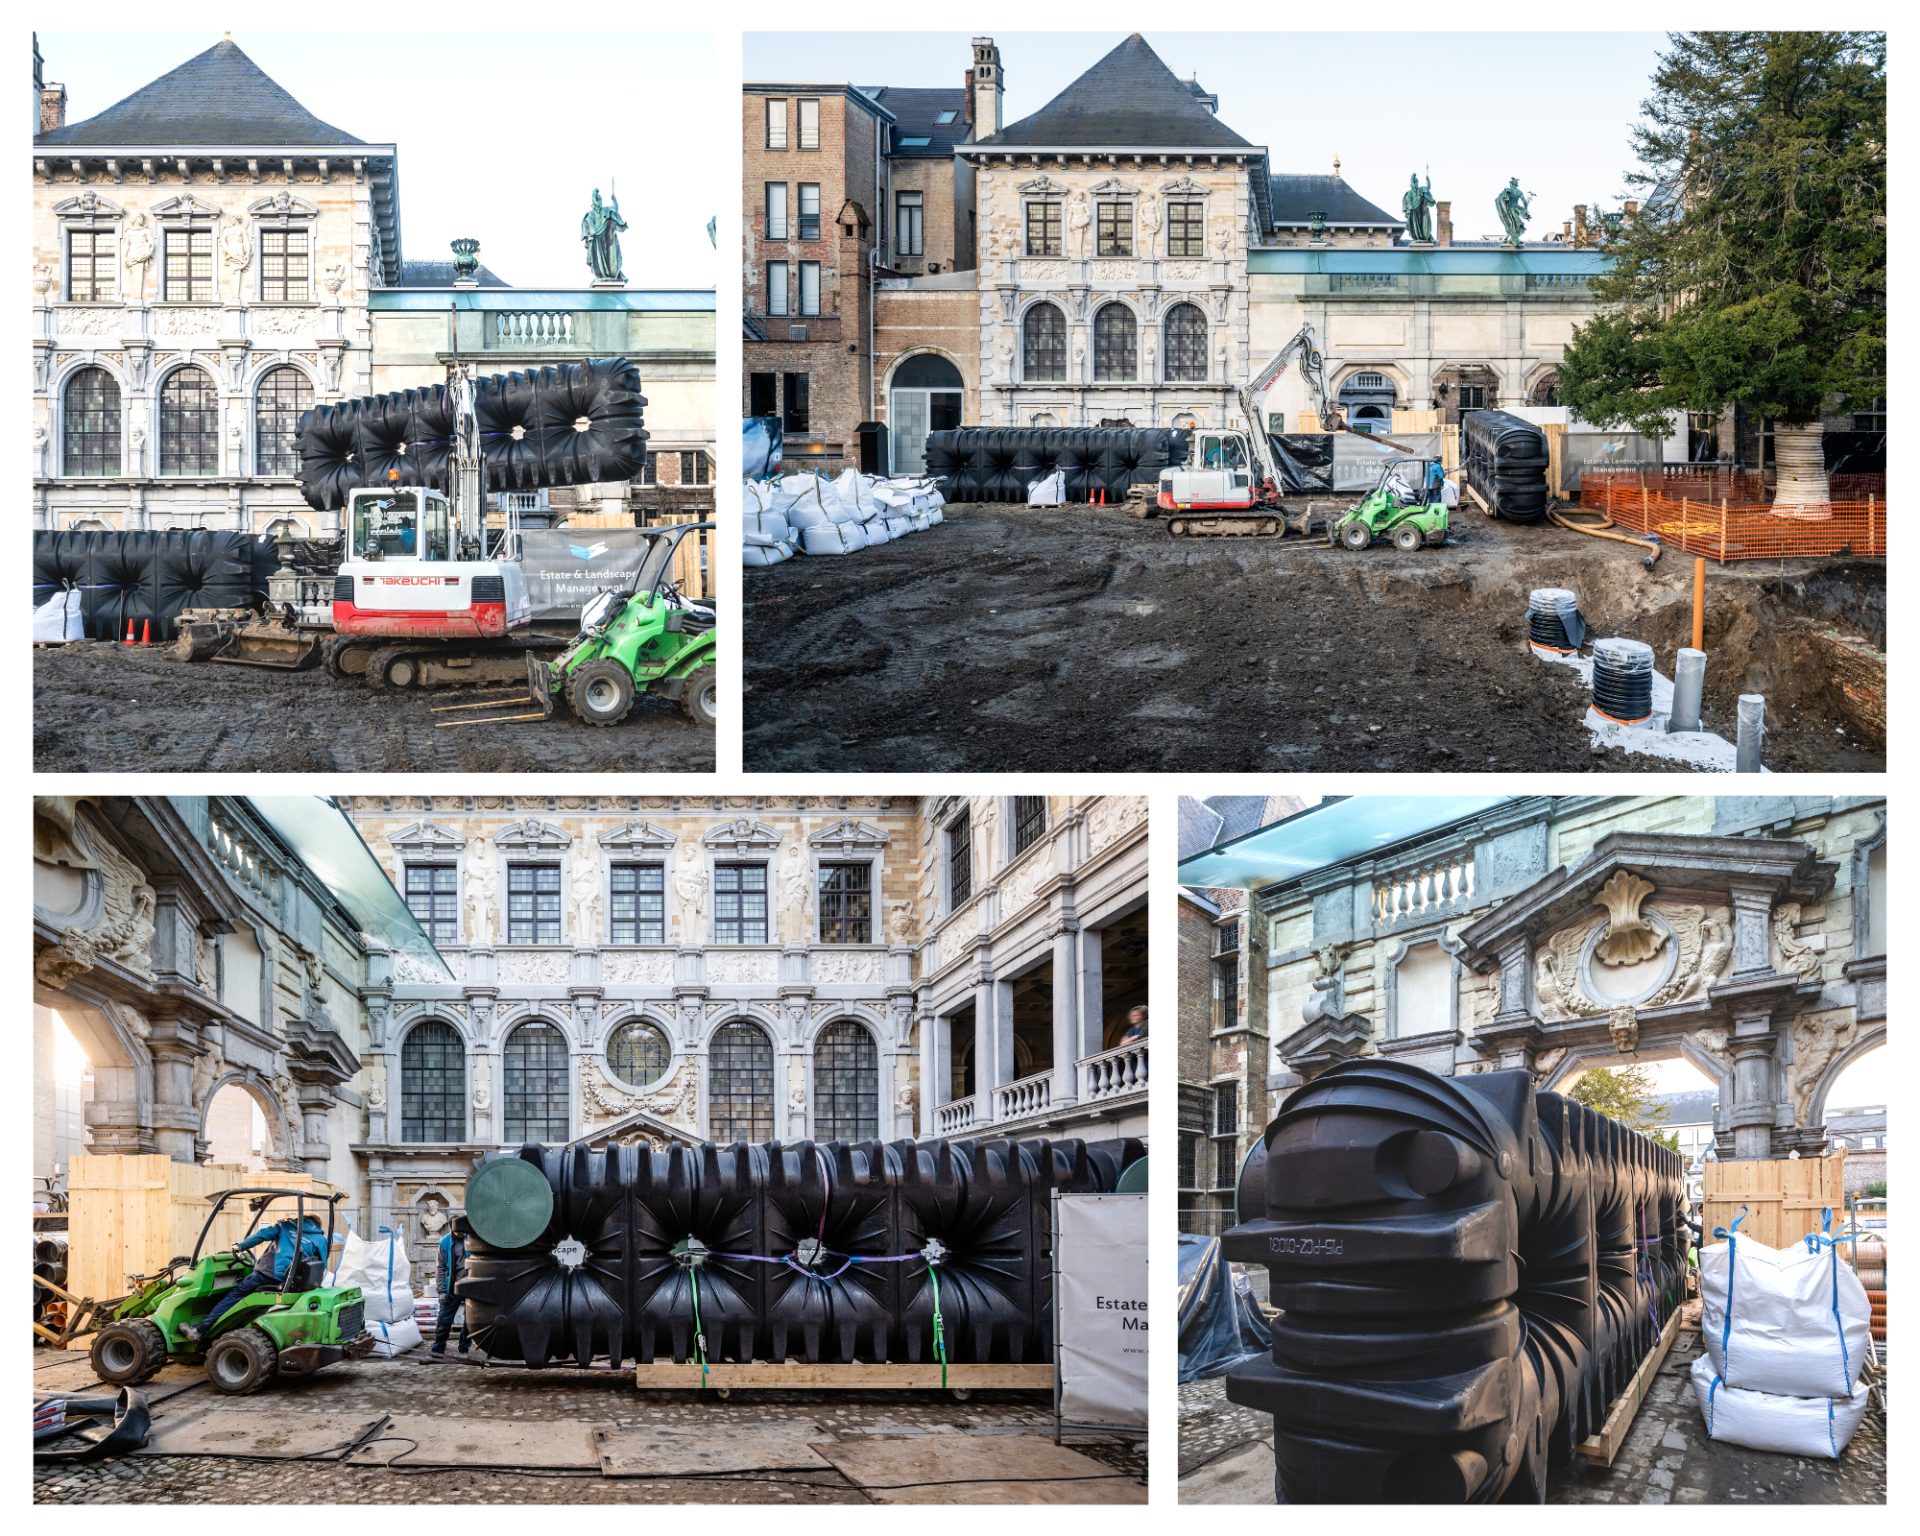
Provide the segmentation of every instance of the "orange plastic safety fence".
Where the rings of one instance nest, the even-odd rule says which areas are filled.
[[[1617,525],[1635,533],[1656,535],[1665,545],[1719,561],[1835,556],[1884,557],[1886,552],[1886,511],[1883,498],[1871,492],[1861,498],[1778,510],[1761,498],[1766,489],[1755,471],[1710,471],[1691,473],[1587,472],[1581,477],[1581,509],[1600,512]]]

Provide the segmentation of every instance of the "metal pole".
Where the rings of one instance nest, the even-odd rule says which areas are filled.
[[[1050,1236],[1053,1327],[1053,1401],[1055,1425],[1055,1444],[1060,1445],[1062,1436],[1061,1419],[1060,1340],[1059,1191],[1056,1187],[1050,1193],[1050,1209],[1051,1229]]]
[[[1701,715],[1705,659],[1704,652],[1698,649],[1680,648],[1676,655],[1673,700],[1667,727],[1669,733],[1698,732],[1701,728]]]

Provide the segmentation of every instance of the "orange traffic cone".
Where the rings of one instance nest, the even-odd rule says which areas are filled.
[[[128,623],[126,636],[123,643],[128,644],[134,644],[134,622],[130,619]]]
[[[151,643],[151,620],[144,620],[142,626],[142,633],[141,644],[145,645]]]

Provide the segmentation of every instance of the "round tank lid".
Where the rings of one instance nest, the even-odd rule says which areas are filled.
[[[553,1192],[544,1174],[531,1163],[516,1157],[494,1159],[483,1164],[466,1182],[466,1216],[475,1234],[491,1247],[507,1249],[524,1247],[538,1239],[553,1215]]]
[[[1125,1167],[1115,1185],[1115,1192],[1126,1194],[1148,1192],[1148,1158],[1142,1157]]]

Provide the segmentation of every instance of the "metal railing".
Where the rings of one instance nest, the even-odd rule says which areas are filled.
[[[1147,1090],[1148,1085],[1148,1043],[1144,1040],[1124,1045],[1081,1061],[1083,1101],[1090,1102]]]
[[[1052,1073],[1047,1071],[995,1088],[994,1093],[995,1119],[1004,1121],[1023,1117],[1046,1110],[1051,1103],[1050,1090]]]
[[[500,311],[495,314],[495,343],[500,346],[570,346],[574,344],[572,311]]]

